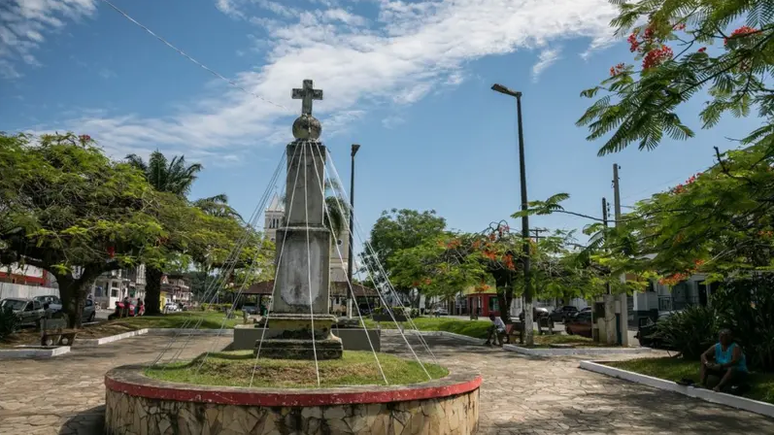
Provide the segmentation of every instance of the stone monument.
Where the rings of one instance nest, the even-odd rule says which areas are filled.
[[[280,334],[255,342],[255,355],[260,350],[260,357],[280,359],[314,359],[323,360],[341,358],[343,349],[341,339],[333,335],[331,329],[338,319],[329,312],[330,232],[324,225],[324,193],[319,185],[325,169],[326,148],[318,140],[321,133],[321,124],[312,114],[312,102],[323,98],[323,91],[313,89],[313,80],[304,80],[302,89],[292,89],[292,99],[302,99],[302,115],[293,122],[294,141],[286,147],[287,156],[286,213],[284,225],[276,231],[276,261],[277,272],[273,293],[273,309],[268,315],[268,328],[281,330]]]

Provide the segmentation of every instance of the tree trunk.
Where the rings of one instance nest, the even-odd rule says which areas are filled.
[[[163,275],[163,271],[146,265],[145,273],[146,281],[146,285],[145,314],[150,315],[157,315],[161,313],[160,303],[161,304],[160,296],[161,280]]]
[[[68,317],[68,327],[76,329],[81,328],[83,319],[82,318],[86,299],[92,285],[99,273],[90,271],[89,267],[84,269],[83,273],[79,279],[74,279],[71,274],[55,274],[59,288],[60,297],[63,306],[62,310]]]
[[[507,274],[495,274],[495,284],[497,292],[498,302],[500,309],[500,317],[507,325],[510,321],[510,307],[513,297],[514,290],[513,288],[513,284],[510,278]]]

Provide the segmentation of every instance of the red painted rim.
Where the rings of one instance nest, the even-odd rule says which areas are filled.
[[[260,391],[237,391],[233,388],[221,391],[198,388],[193,385],[186,385],[186,389],[169,386],[159,386],[147,385],[114,379],[109,372],[105,378],[105,385],[108,390],[134,396],[154,399],[234,405],[257,406],[273,406],[294,407],[397,402],[445,397],[467,393],[478,389],[482,381],[480,376],[454,383],[438,385],[397,386],[393,389],[383,389],[386,387],[377,387],[372,391],[348,391],[340,392],[335,389],[325,389],[309,391],[290,391],[286,393],[274,390]]]

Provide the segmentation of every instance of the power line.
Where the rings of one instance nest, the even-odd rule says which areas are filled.
[[[192,57],[162,37],[153,32],[153,31],[130,16],[125,12],[116,6],[108,0],[101,0],[106,4],[120,14],[125,18],[145,31],[190,61],[216,77],[228,83],[234,87],[265,102],[288,111],[291,110],[280,104],[275,103],[253,92],[249,91],[245,88],[232,80],[227,78],[221,74],[205,65]]]

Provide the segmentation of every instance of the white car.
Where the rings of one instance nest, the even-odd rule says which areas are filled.
[[[174,312],[178,311],[178,305],[173,303],[167,303],[164,308],[164,312],[170,313],[168,312]]]

